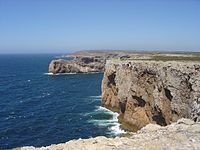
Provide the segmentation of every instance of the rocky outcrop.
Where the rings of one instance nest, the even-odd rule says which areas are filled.
[[[99,72],[103,72],[105,68],[105,64],[106,60],[115,59],[126,59],[130,58],[133,54],[131,52],[121,51],[80,51],[64,56],[65,57],[72,57],[75,59],[71,60],[66,60],[62,59],[56,60],[52,60],[49,66],[49,73],[57,74],[68,73],[88,73]],[[141,57],[144,57],[139,55],[141,55],[142,54],[135,54],[134,52],[134,55],[138,55]]]
[[[150,123],[156,123],[160,125],[166,125],[171,123],[182,117],[190,118],[196,121],[200,119],[200,62],[168,61],[167,62],[161,61],[132,61],[108,60],[106,64],[105,69],[104,77],[102,83],[102,106],[120,113],[119,120],[122,124],[122,127],[129,130],[136,130],[145,126]]]
[[[18,148],[18,150],[180,150],[180,149],[184,150],[188,149],[193,150],[200,150],[200,123],[194,123],[193,121],[186,119],[181,119],[176,123],[172,123],[171,125],[163,127],[159,125],[151,124],[147,125],[136,133],[135,133],[130,137],[118,137],[114,138],[98,137],[94,138],[86,139],[73,140],[65,143],[43,147],[38,148],[32,147],[28,147]]]
[[[55,60],[51,61],[50,65],[49,66],[49,72],[54,74],[63,73],[89,73],[98,72],[102,72],[104,71],[105,61],[106,60],[101,57],[77,57],[73,59],[75,60],[62,60],[64,59]]]

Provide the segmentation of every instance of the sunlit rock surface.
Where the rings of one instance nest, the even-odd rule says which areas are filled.
[[[200,62],[184,61],[142,61],[138,60],[136,61],[132,61],[108,60],[106,64],[105,69],[104,77],[102,83],[102,105],[107,108],[116,111],[120,113],[119,120],[122,124],[122,127],[129,130],[136,130],[141,128],[150,123],[156,123],[160,125],[166,125],[171,123],[182,117],[187,118],[193,119],[194,121],[198,121],[200,117]]]
[[[64,60],[62,59],[50,61],[52,62],[49,65],[49,73],[57,74],[62,73],[89,73],[98,72],[102,72],[104,71],[105,61],[104,59],[97,57],[78,57],[73,60]]]
[[[54,145],[49,145],[51,146],[37,148],[33,147],[29,147],[17,148],[20,150],[181,150],[200,150],[200,123],[196,123],[190,120],[186,119],[182,119],[177,122],[167,126],[162,126],[154,124],[150,124],[146,126],[130,137],[129,138],[125,137],[108,138],[104,137],[98,137],[94,138],[86,139],[73,140],[65,143]]]

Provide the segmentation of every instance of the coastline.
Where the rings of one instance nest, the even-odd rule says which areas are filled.
[[[102,72],[97,72],[83,73],[57,73],[53,74],[55,73],[51,73],[47,72],[49,73],[44,73],[44,75],[54,76],[55,74],[55,76],[58,75],[68,75],[81,74],[93,74],[104,73]]]
[[[200,123],[196,123],[188,119],[181,118],[177,122],[167,126],[163,127],[158,125],[152,124],[147,125],[137,132],[132,134],[132,136],[128,137],[122,137],[108,138],[101,136],[93,138],[86,139],[72,140],[65,143],[57,144],[52,145],[44,147],[39,147],[37,148],[32,146],[28,146],[20,148],[16,148],[13,150],[70,150],[145,150],[164,150],[168,149],[172,150],[185,149],[196,150],[200,149]]]
[[[130,133],[136,136],[143,132],[147,125],[149,127],[149,131],[154,130],[154,128],[163,129],[174,128],[180,121],[173,123],[183,117],[193,119],[192,117],[189,117],[188,112],[181,111],[181,113],[177,112],[181,105],[177,106],[175,117],[170,120],[168,115],[171,115],[171,113],[167,114],[169,111],[173,113],[173,108],[178,101],[176,96],[181,94],[174,94],[174,91],[170,88],[175,87],[181,91],[185,88],[178,88],[179,84],[174,81],[174,85],[170,80],[174,78],[181,83],[188,83],[185,89],[188,93],[192,91],[193,98],[198,100],[198,90],[196,94],[194,91],[200,87],[193,82],[194,78],[198,79],[198,71],[199,61],[159,61],[144,59],[146,60],[119,60],[113,59],[111,60],[107,60],[105,67],[104,77],[102,83],[102,105],[96,110],[101,112],[101,110],[109,111],[113,116],[112,121],[101,120],[101,122],[98,120],[93,120],[90,122],[100,127],[105,126],[109,124],[116,124],[113,126],[107,128],[116,132],[125,133],[124,129],[130,131],[136,131],[136,133]],[[61,75],[86,74],[101,73],[103,72],[94,72],[86,70],[83,72],[78,71],[73,72],[63,73],[44,73],[44,75],[54,76]],[[91,138],[87,140],[75,140],[69,141],[64,144],[64,149],[71,147],[72,143],[80,144],[81,142],[86,143],[91,140],[96,140],[96,138]],[[143,120],[139,120],[137,125],[135,127],[135,122],[131,122],[132,120],[143,119],[144,114],[148,114],[152,119]],[[119,137],[113,138],[107,138],[103,137],[103,142],[108,141],[112,141],[118,139],[117,143],[124,139]],[[138,85],[135,86],[136,81],[132,81],[137,77],[139,82],[141,77],[143,81],[139,84],[144,87],[134,88],[138,86]],[[196,124],[199,131],[199,124],[194,122],[190,124],[187,123],[193,121],[187,121],[183,123],[189,126]],[[54,145],[45,147],[41,147],[41,149],[50,148],[54,149],[56,147],[61,144]],[[130,113],[139,111],[138,115],[127,116],[126,112]],[[142,91],[137,92],[138,89],[146,89],[148,92],[144,94],[140,94],[144,92]],[[62,71],[62,64],[61,67],[58,60],[53,68],[58,64]],[[188,91],[187,88],[190,88],[190,84],[195,86],[195,89],[192,85],[192,90]],[[169,84],[163,77],[163,73],[167,79],[169,78]],[[161,90],[157,89],[153,89],[159,87],[157,83],[161,84]],[[169,106],[167,111],[161,106]],[[154,115],[159,117],[159,119],[154,121]],[[199,107],[195,105],[195,112],[195,113],[199,112],[196,109]],[[159,125],[166,126],[162,127],[156,124],[159,124],[159,121],[164,121]],[[146,106],[144,111],[141,109],[148,104],[148,110]],[[150,94],[151,96],[154,94],[158,97],[148,97]],[[187,104],[190,104],[190,98],[189,101],[185,100]],[[186,107],[193,109],[191,105],[189,105]],[[189,132],[186,130],[190,127],[184,128],[185,132]],[[155,79],[149,82],[149,78]],[[150,85],[150,91],[148,91],[148,85]],[[91,144],[90,145],[83,150],[90,148]],[[35,147],[23,147],[30,149]],[[95,148],[100,149],[98,144]],[[153,112],[147,112],[152,109],[153,109]],[[129,97],[129,92],[134,92],[130,95]],[[164,100],[164,104],[159,104]],[[175,75],[177,74],[173,72],[178,72],[178,76]],[[84,69],[88,66],[82,66]],[[68,65],[68,61],[64,66]],[[160,101],[154,102],[156,99]],[[97,139],[101,139],[101,137],[97,137]],[[77,67],[76,64],[71,64],[73,65]],[[153,105],[150,104],[156,104],[156,107]],[[130,137],[126,139],[129,141]],[[125,149],[126,146],[122,144]],[[156,125],[151,125],[151,123],[155,124]],[[121,88],[120,85],[124,85]],[[85,147],[84,143],[82,146]],[[148,100],[152,100],[152,102]],[[135,118],[135,116],[139,118]]]

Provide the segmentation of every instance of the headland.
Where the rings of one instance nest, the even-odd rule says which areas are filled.
[[[200,149],[199,145],[200,139],[200,126],[199,122],[200,118],[200,53],[193,53],[157,52],[143,52],[121,51],[81,51],[65,56],[68,57],[73,57],[73,60],[65,60],[61,59],[52,61],[49,66],[49,72],[54,74],[71,73],[85,73],[104,72],[104,75],[102,83],[102,106],[107,108],[120,114],[118,118],[122,128],[129,131],[135,131],[130,134],[130,137],[120,137],[112,138],[100,137],[85,139],[73,140],[65,143],[38,148],[32,147],[17,148],[23,150],[53,150],[57,149],[66,150],[112,150],[121,150],[144,149],[148,150],[152,149],[159,150],[169,149],[173,150],[178,149]]]

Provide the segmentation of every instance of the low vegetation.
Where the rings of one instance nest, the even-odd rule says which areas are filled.
[[[131,137],[133,134],[130,132],[126,132],[128,133],[123,133],[118,136],[120,137]]]
[[[193,56],[188,57],[186,56],[153,56],[149,58],[137,58],[123,59],[124,60],[137,60],[152,61],[200,61],[200,57],[196,56],[192,57]]]

